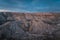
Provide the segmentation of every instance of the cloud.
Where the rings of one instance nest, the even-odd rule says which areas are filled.
[[[0,9],[0,12],[11,12],[11,10]]]

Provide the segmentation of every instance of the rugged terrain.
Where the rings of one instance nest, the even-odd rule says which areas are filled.
[[[2,40],[3,37],[5,39],[8,40],[10,39],[11,40],[15,39],[13,40],[60,40],[60,13],[18,13],[14,12],[16,13],[12,12],[0,12],[0,28],[1,32],[0,30],[0,36],[1,40]],[[2,35],[3,35],[3,36],[2,37]]]

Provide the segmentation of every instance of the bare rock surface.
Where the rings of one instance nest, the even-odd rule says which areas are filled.
[[[60,35],[59,37],[60,33],[60,14],[58,13],[16,13],[12,12],[14,13],[10,12],[0,12],[0,38],[1,40],[6,40],[4,39],[8,40],[60,40]],[[3,38],[3,39],[2,39],[2,38]]]

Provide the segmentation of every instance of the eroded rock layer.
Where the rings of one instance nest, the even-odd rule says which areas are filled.
[[[4,39],[7,38],[9,39],[9,38],[12,39],[13,38],[13,39],[16,38],[16,40],[21,40],[22,38],[25,38],[24,40],[27,40],[30,39],[30,40],[56,40],[59,39],[60,40],[60,36],[59,35],[60,35],[60,14],[59,13],[14,13],[14,12],[0,12],[0,30],[1,30],[1,32],[0,35],[2,35],[3,34],[3,36],[6,36],[6,37],[4,37]],[[42,36],[42,39],[41,39],[41,36]],[[1,37],[3,38],[2,36],[0,36]],[[8,35],[6,35],[7,33]],[[34,37],[36,37],[34,38]],[[8,36],[9,36],[9,37]],[[35,39],[36,38],[36,39]]]

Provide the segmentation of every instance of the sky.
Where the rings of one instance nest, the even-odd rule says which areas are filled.
[[[0,0],[0,10],[6,10],[18,12],[60,12],[60,0]]]

